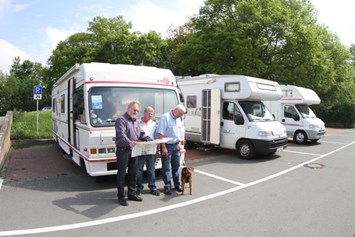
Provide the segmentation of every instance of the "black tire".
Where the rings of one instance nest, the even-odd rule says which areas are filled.
[[[250,141],[246,140],[241,140],[243,141],[238,142],[237,149],[238,154],[242,159],[249,160],[255,157],[255,149],[253,145]]]
[[[308,140],[307,135],[304,131],[296,131],[293,138],[294,143],[299,144],[305,144],[307,141]]]

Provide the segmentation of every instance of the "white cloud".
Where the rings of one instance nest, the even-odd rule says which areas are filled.
[[[21,62],[22,61],[29,58],[27,54],[27,53],[22,51],[15,46],[5,40],[1,39],[0,40],[0,50],[1,54],[0,61],[0,70],[5,73],[9,73],[10,68],[13,63],[13,59],[18,56],[21,58]]]
[[[24,9],[29,5],[27,4],[13,4],[11,0],[0,0],[0,19],[2,19],[5,15],[5,14],[14,12],[18,12]]]
[[[188,18],[194,14],[198,13],[199,8],[202,4],[204,0],[182,0],[176,1],[176,8],[170,9],[164,8],[154,4],[150,0],[145,0],[131,7],[125,14],[124,18],[132,22],[134,30],[137,30],[145,33],[153,30],[165,36],[168,29],[171,25],[175,26],[179,26],[187,22]]]
[[[71,35],[77,33],[77,31],[73,30],[67,30],[50,27],[48,27],[47,29],[46,27],[46,32],[49,42],[51,48],[54,49],[55,49],[58,43],[65,40]]]
[[[353,13],[353,9],[355,9],[355,1],[351,0],[339,0],[335,1],[325,0],[310,0],[313,4],[318,12],[318,22],[327,26],[329,30],[337,34],[341,40],[342,43],[348,46],[351,44],[355,44],[355,27],[351,26],[355,19]]]

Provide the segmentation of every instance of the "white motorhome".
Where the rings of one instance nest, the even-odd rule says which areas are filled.
[[[194,142],[215,145],[223,148],[236,149],[240,157],[244,159],[250,159],[254,157],[256,153],[269,154],[273,154],[278,150],[286,148],[288,142],[285,127],[275,120],[271,114],[261,101],[262,99],[273,100],[281,99],[282,93],[278,83],[268,80],[239,75],[211,75],[207,74],[201,76],[178,79],[178,85],[182,92],[187,109],[187,113],[185,119],[185,140],[188,142]]]
[[[88,174],[95,177],[117,174],[115,150],[115,121],[119,115],[125,113],[129,102],[136,100],[141,103],[141,110],[137,117],[142,117],[143,109],[149,105],[155,109],[155,120],[159,120],[160,116],[180,103],[180,92],[177,87],[175,77],[170,70],[144,66],[140,66],[100,63],[86,63],[75,65],[70,69],[54,84],[52,92],[52,103],[53,137],[72,160],[79,165],[85,167]],[[161,160],[157,158],[156,168],[161,168]]]
[[[325,125],[323,121],[316,117],[316,116],[309,106],[315,104],[319,104],[321,101],[318,95],[312,90],[308,88],[305,88],[292,85],[280,85],[284,96],[279,101],[264,101],[264,102],[277,120],[281,122],[286,128],[288,136],[296,143],[303,144],[309,140],[312,142],[316,142],[325,135]]]

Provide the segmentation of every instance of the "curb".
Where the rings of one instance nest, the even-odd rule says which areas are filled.
[[[48,145],[55,144],[55,140],[53,139],[24,139],[22,140],[11,140],[12,145]]]

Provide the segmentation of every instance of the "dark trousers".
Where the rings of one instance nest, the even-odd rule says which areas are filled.
[[[137,170],[138,166],[137,157],[131,157],[131,152],[129,149],[125,150],[121,150],[117,149],[116,151],[117,163],[117,174],[116,179],[117,189],[118,193],[117,194],[118,198],[123,198],[125,197],[124,190],[125,185],[126,173],[127,171],[128,185],[127,183],[128,188],[128,192],[127,195],[130,196],[136,195],[135,194],[137,175]]]

